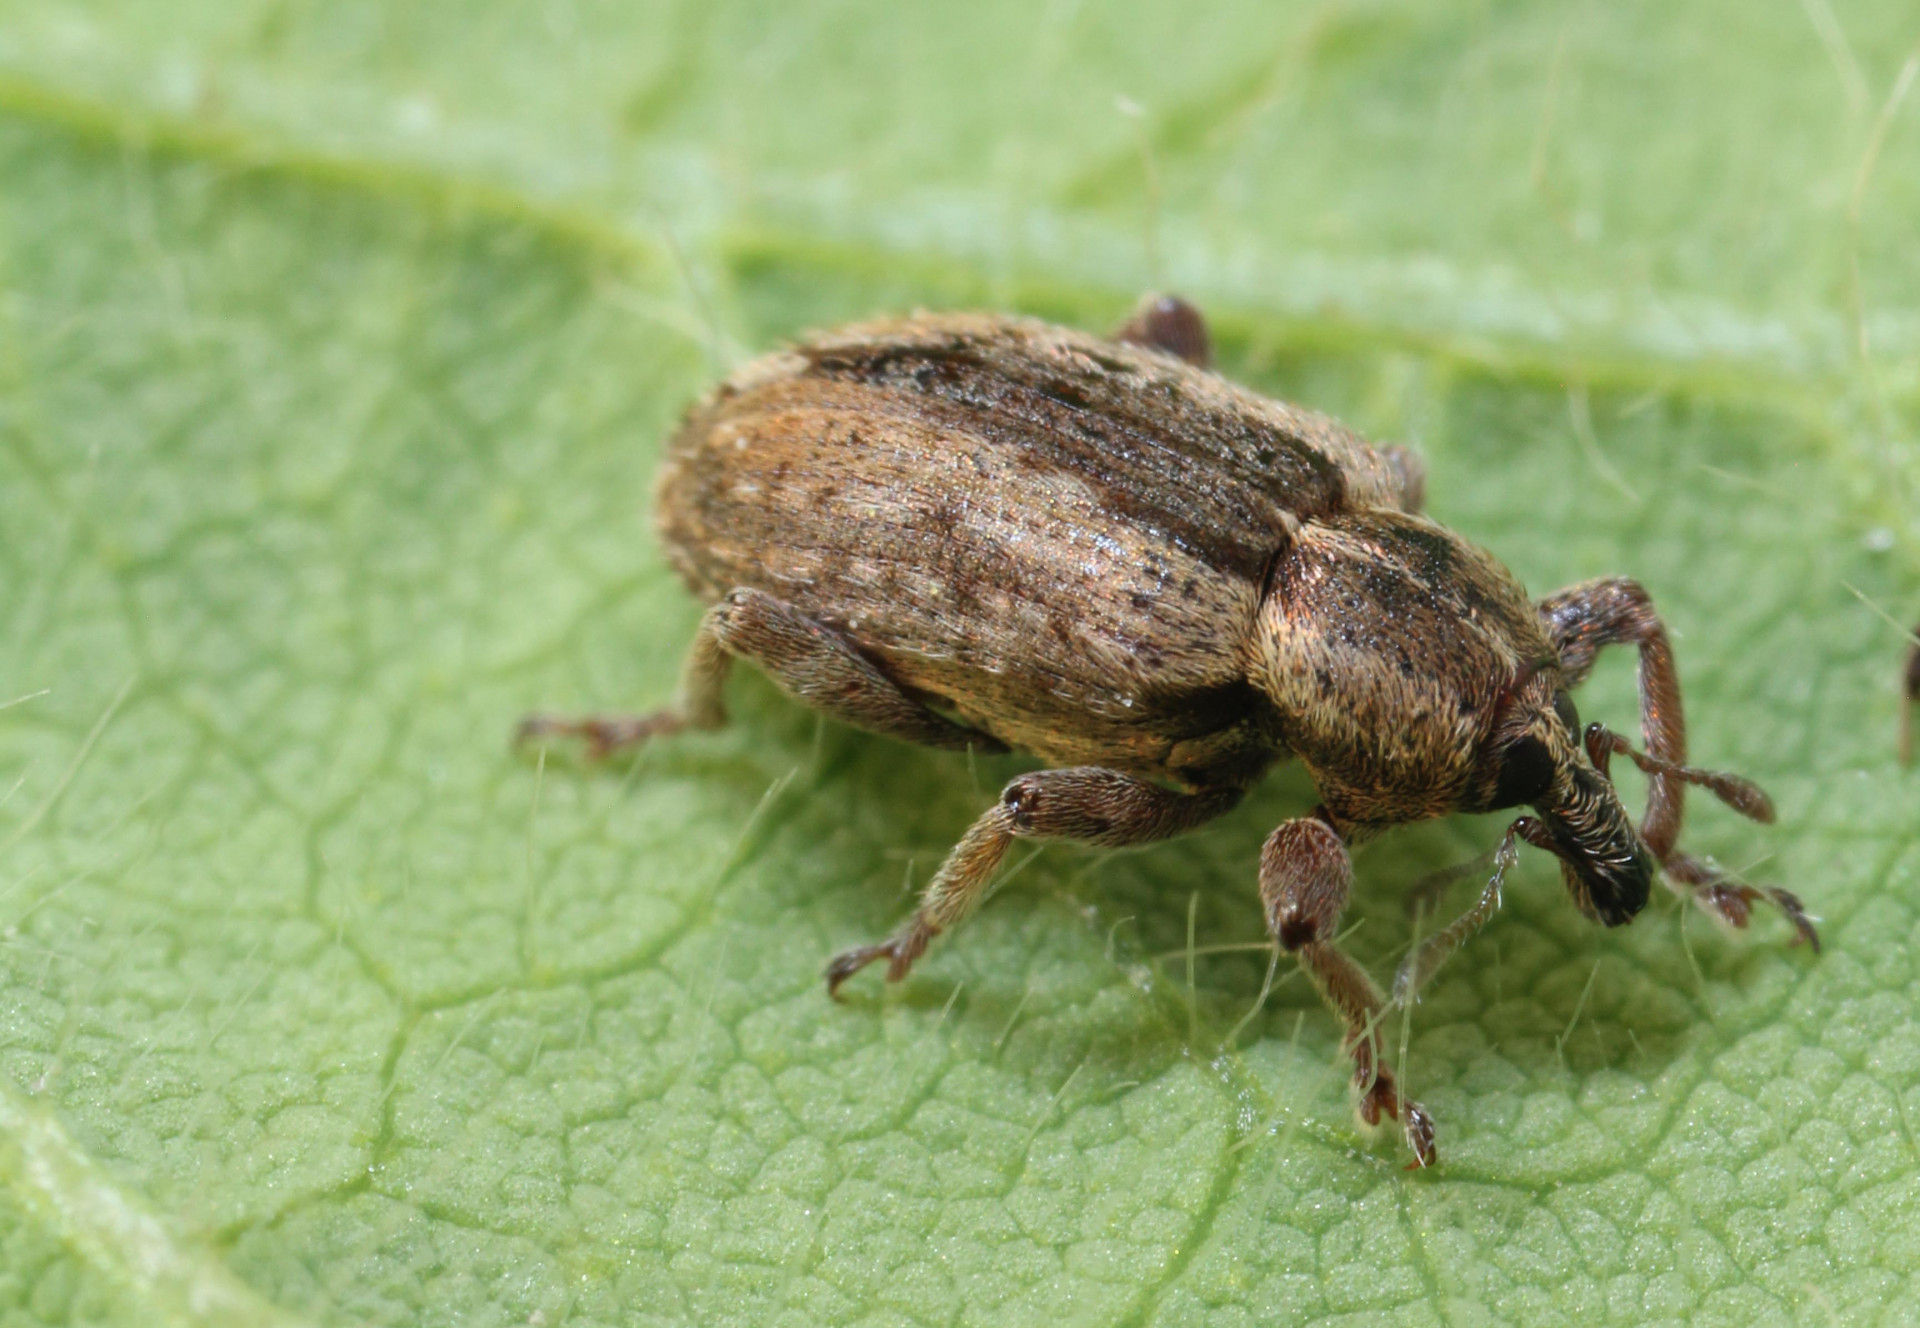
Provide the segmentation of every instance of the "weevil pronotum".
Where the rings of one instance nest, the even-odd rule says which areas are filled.
[[[1743,883],[1678,850],[1685,787],[1699,784],[1754,821],[1772,820],[1770,801],[1749,781],[1688,766],[1679,687],[1667,634],[1645,591],[1630,579],[1596,579],[1535,602],[1497,560],[1421,514],[1424,466],[1409,450],[1371,445],[1333,420],[1243,390],[1211,371],[1208,329],[1189,304],[1152,298],[1109,340],[1013,316],[923,314],[820,334],[741,368],[691,411],[670,446],[658,489],[659,528],[677,571],[707,603],[674,704],[646,716],[526,719],[522,737],[579,736],[597,756],[670,732],[722,724],[721,686],[734,656],[752,661],[801,703],[863,729],[941,748],[1028,751],[1049,767],[1014,778],[944,860],[908,921],[888,940],[843,952],[826,968],[829,991],[877,960],[895,981],[981,901],[1014,838],[1062,838],[1119,847],[1176,836],[1228,811],[1275,761],[1297,757],[1313,776],[1320,805],[1274,830],[1259,859],[1258,892],[1278,947],[1296,957],[1344,1025],[1362,1119],[1400,1118],[1417,1166],[1435,1160],[1433,1122],[1383,1064],[1380,1027],[1389,999],[1335,939],[1352,880],[1348,846],[1397,824],[1448,814],[1530,806],[1507,828],[1480,902],[1403,963],[1394,999],[1405,1001],[1494,910],[1518,840],[1555,854],[1576,907],[1609,927],[1630,922],[1658,879],[1731,925],[1745,926],[1753,902],[1771,901],[1817,949],[1814,926],[1792,893]],[[1638,649],[1643,752],[1598,723],[1582,729],[1569,693],[1614,643]],[[1618,755],[1645,771],[1651,794],[1637,827],[1623,808],[1608,771]]]

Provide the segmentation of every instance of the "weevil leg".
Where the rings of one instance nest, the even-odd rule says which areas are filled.
[[[1528,818],[1522,818],[1509,828],[1497,848],[1490,854],[1475,860],[1475,865],[1492,865],[1492,873],[1474,905],[1447,926],[1426,939],[1402,963],[1396,974],[1393,996],[1396,1004],[1404,1005],[1416,999],[1420,991],[1450,957],[1489,921],[1500,908],[1505,877],[1517,860],[1516,838],[1523,833]]]
[[[589,759],[598,761],[620,751],[636,747],[651,738],[689,729],[713,729],[724,725],[726,718],[722,695],[733,657],[721,639],[719,620],[724,601],[704,615],[684,663],[677,697],[671,705],[646,714],[566,716],[537,713],[523,718],[515,729],[515,743],[521,745],[563,738],[583,739]]]
[[[1649,800],[1638,830],[1655,857],[1664,863],[1674,851],[1683,818],[1685,780],[1676,772],[1686,761],[1685,725],[1675,664],[1665,628],[1643,587],[1628,578],[1594,580],[1569,588],[1537,603],[1570,688],[1588,677],[1600,649],[1611,644],[1635,644],[1639,653],[1639,685],[1642,735],[1650,757],[1670,768],[1649,773]]]
[[[685,665],[678,700],[665,709],[644,716],[565,718],[537,715],[522,721],[517,734],[522,742],[552,736],[584,737],[591,757],[600,758],[653,737],[687,728],[710,729],[725,723],[722,688],[733,657],[745,658],[761,667],[783,691],[811,708],[863,729],[939,748],[1003,752],[1005,746],[990,736],[947,720],[903,692],[841,635],[758,589],[737,588],[722,598],[704,616]]]
[[[1142,299],[1131,316],[1114,334],[1114,340],[1164,351],[1200,368],[1212,368],[1211,340],[1204,317],[1195,306],[1176,296],[1150,294]]]
[[[1419,1103],[1401,1095],[1392,1072],[1384,1063],[1381,1029],[1387,1001],[1365,969],[1339,948],[1333,937],[1349,897],[1353,870],[1344,842],[1323,814],[1284,822],[1271,835],[1263,848],[1260,871],[1260,893],[1271,929],[1282,949],[1294,955],[1346,1029],[1346,1049],[1354,1062],[1358,1114],[1368,1125],[1377,1125],[1383,1114],[1400,1119],[1417,1167],[1431,1166],[1436,1158],[1433,1120]]]
[[[1245,790],[1232,786],[1191,793],[1179,793],[1119,772],[1097,767],[1076,767],[1036,772],[1019,776],[1006,785],[994,807],[980,817],[951,852],[925,890],[916,911],[894,936],[882,943],[848,950],[833,958],[826,973],[830,995],[851,975],[879,959],[888,959],[888,981],[901,981],[934,937],[960,923],[986,898],[995,871],[1015,838],[1066,839],[1113,847],[1143,844],[1181,834],[1227,811],[1241,799]]]
[[[1782,888],[1753,886],[1705,861],[1676,851],[1663,866],[1662,877],[1669,889],[1735,928],[1746,928],[1753,904],[1763,902],[1778,908],[1797,930],[1793,943],[1806,942],[1817,955],[1822,947],[1815,924],[1797,895]]]
[[[1436,911],[1447,893],[1456,883],[1467,878],[1480,875],[1494,867],[1497,849],[1484,852],[1467,861],[1433,871],[1417,879],[1407,887],[1404,903],[1409,917],[1414,918]]]
[[[1593,722],[1586,727],[1584,739],[1589,758],[1601,773],[1610,777],[1610,757],[1625,754],[1643,773],[1676,779],[1683,784],[1705,788],[1731,809],[1752,820],[1765,824],[1772,824],[1776,815],[1771,798],[1753,782],[1737,775],[1676,764],[1636,750],[1625,738],[1611,731],[1603,723]]]
[[[1600,723],[1589,724],[1583,737],[1589,758],[1602,774],[1610,775],[1610,757],[1624,754],[1648,777],[1651,796],[1639,833],[1662,864],[1662,877],[1668,887],[1734,927],[1746,927],[1754,902],[1766,901],[1779,908],[1796,929],[1795,943],[1805,941],[1818,953],[1818,932],[1798,896],[1782,888],[1752,886],[1676,849],[1682,817],[1684,789],[1690,784],[1705,788],[1737,813],[1764,824],[1776,818],[1771,798],[1753,782],[1733,774],[1687,766],[1684,724],[1676,673],[1666,633],[1644,589],[1629,579],[1610,579],[1575,586],[1538,603],[1571,687],[1589,674],[1600,647],[1626,642],[1639,646],[1642,731],[1648,750],[1644,754]]]

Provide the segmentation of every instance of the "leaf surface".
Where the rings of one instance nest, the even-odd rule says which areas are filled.
[[[0,633],[0,1112],[0,1314],[10,1323],[1066,1324],[1872,1322],[1920,1297],[1919,785],[1892,760],[1899,630],[1920,611],[1920,278],[1910,256],[1920,168],[1911,7],[1260,5],[1103,11],[1075,6],[99,4],[0,9]],[[1535,591],[1610,572],[1641,578],[1675,630],[1696,759],[1757,777],[1783,812],[1768,830],[1696,801],[1690,846],[1799,892],[1823,919],[1824,955],[1789,949],[1776,917],[1729,937],[1665,898],[1624,931],[1590,928],[1530,856],[1498,917],[1395,1032],[1409,1082],[1440,1120],[1443,1169],[1409,1176],[1393,1138],[1364,1139],[1348,1108],[1334,1023],[1285,970],[1268,1001],[1253,873],[1261,838],[1313,794],[1288,770],[1206,834],[1126,856],[1048,847],[899,989],[823,997],[824,957],[884,932],[1016,761],[925,753],[817,723],[752,676],[733,684],[735,724],[600,770],[510,756],[510,726],[529,708],[644,708],[668,695],[699,610],[667,570],[646,512],[662,436],[721,367],[811,325],[912,305],[1014,307],[1101,329],[1147,287],[1179,287],[1212,311],[1232,375],[1425,451],[1435,515],[1500,554]],[[1408,829],[1361,854],[1352,946],[1382,976],[1407,944],[1406,885],[1493,842],[1490,817]],[[1583,715],[1631,724],[1631,660],[1609,659],[1580,697]]]

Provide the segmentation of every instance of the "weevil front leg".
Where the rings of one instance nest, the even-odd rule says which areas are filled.
[[[1569,688],[1586,679],[1602,647],[1628,643],[1637,647],[1642,736],[1651,757],[1675,770],[1685,765],[1687,753],[1685,725],[1676,668],[1666,631],[1644,588],[1629,578],[1610,578],[1581,583],[1537,603]],[[1669,769],[1649,774],[1649,801],[1638,831],[1650,850],[1663,864],[1674,850],[1683,818],[1685,781]]]
[[[1017,777],[1006,786],[995,805],[975,822],[930,881],[914,914],[894,936],[881,943],[849,950],[833,958],[826,973],[830,994],[855,973],[877,960],[888,959],[887,980],[901,981],[935,936],[956,926],[986,898],[996,870],[1014,838],[1067,839],[1111,847],[1144,844],[1183,833],[1227,811],[1241,800],[1244,789],[1227,787],[1191,793],[1176,792],[1120,772],[1095,766],[1039,771]]]
[[[1433,1120],[1422,1105],[1400,1094],[1393,1074],[1384,1063],[1381,1027],[1388,1002],[1365,969],[1338,947],[1334,937],[1350,894],[1352,871],[1346,845],[1322,811],[1313,816],[1285,822],[1274,831],[1263,848],[1260,871],[1260,893],[1272,931],[1282,949],[1294,955],[1346,1029],[1345,1047],[1353,1060],[1358,1114],[1369,1125],[1377,1125],[1383,1114],[1400,1119],[1417,1167],[1431,1166],[1436,1158]]]
[[[1516,838],[1531,838],[1530,829],[1537,824],[1531,817],[1522,817],[1511,824],[1496,849],[1462,868],[1446,873],[1456,879],[1455,871],[1491,866],[1491,874],[1473,906],[1423,942],[1406,957],[1396,974],[1393,994],[1395,1003],[1403,1006],[1414,1000],[1440,967],[1494,916],[1500,908],[1505,877],[1517,861]]]
[[[1796,928],[1795,944],[1805,940],[1817,954],[1821,947],[1817,931],[1798,896],[1780,887],[1754,887],[1706,862],[1676,850],[1669,853],[1663,865],[1662,879],[1673,892],[1694,902],[1732,927],[1744,929],[1750,918],[1752,904],[1765,901],[1777,907]],[[1771,799],[1757,785],[1737,775],[1673,765],[1638,751],[1599,722],[1587,727],[1584,742],[1591,761],[1602,774],[1610,776],[1610,757],[1623,754],[1650,777],[1657,774],[1708,789],[1726,805],[1750,819],[1767,825],[1776,817]]]
[[[725,723],[722,689],[734,656],[758,664],[783,691],[809,707],[863,729],[935,747],[996,752],[1006,750],[995,738],[945,719],[901,691],[842,635],[762,591],[738,587],[712,606],[704,616],[684,666],[679,694],[672,706],[641,716],[529,717],[518,726],[517,739],[522,742],[551,737],[583,737],[591,758],[600,759],[653,737],[687,729],[713,729]]]
[[[1538,603],[1570,687],[1586,679],[1601,648],[1615,643],[1638,646],[1642,737],[1648,749],[1644,754],[1599,723],[1588,725],[1584,739],[1590,760],[1604,774],[1610,774],[1610,757],[1625,754],[1649,779],[1649,804],[1638,831],[1661,863],[1666,886],[1734,927],[1746,927],[1753,902],[1767,901],[1780,909],[1796,928],[1796,937],[1819,951],[1818,933],[1797,896],[1781,888],[1750,886],[1677,849],[1686,786],[1704,787],[1739,814],[1766,824],[1775,818],[1771,801],[1758,786],[1740,776],[1686,766],[1686,737],[1677,673],[1665,629],[1643,587],[1629,579],[1603,579],[1573,587]]]

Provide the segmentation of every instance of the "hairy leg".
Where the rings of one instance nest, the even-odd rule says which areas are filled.
[[[1666,631],[1644,588],[1628,578],[1593,580],[1567,589],[1537,603],[1570,688],[1586,679],[1601,648],[1615,644],[1635,644],[1639,653],[1639,685],[1642,735],[1650,756],[1671,767],[1683,767],[1687,757],[1684,719],[1675,665]],[[1682,824],[1685,782],[1674,773],[1664,771],[1649,774],[1649,803],[1638,830],[1655,857],[1664,862],[1673,851]]]
[[[1814,923],[1798,896],[1780,887],[1751,885],[1703,860],[1677,852],[1664,865],[1663,876],[1668,888],[1734,928],[1746,928],[1753,903],[1764,902],[1779,908],[1796,929],[1793,945],[1805,941],[1817,955],[1822,946]]]
[[[1093,766],[1033,772],[1010,781],[994,806],[974,823],[929,883],[914,914],[893,937],[881,943],[849,950],[833,958],[826,972],[830,994],[856,972],[879,959],[888,959],[888,981],[900,981],[935,936],[960,923],[988,895],[994,873],[1014,838],[1062,838],[1115,847],[1147,843],[1185,832],[1230,809],[1244,796],[1241,788],[1224,788],[1192,793],[1175,792],[1119,772]]]
[[[1409,919],[1416,919],[1437,910],[1450,889],[1461,880],[1481,875],[1494,867],[1498,849],[1490,849],[1466,861],[1430,872],[1414,881],[1407,887],[1404,902]]]
[[[1519,818],[1507,831],[1496,850],[1468,866],[1491,864],[1492,873],[1474,905],[1447,926],[1426,939],[1404,960],[1397,973],[1394,988],[1394,1003],[1404,1005],[1418,998],[1418,993],[1448,959],[1490,920],[1500,907],[1505,877],[1517,860],[1516,838],[1525,836],[1533,818]]]
[[[1669,888],[1735,928],[1746,927],[1753,903],[1763,901],[1777,906],[1796,928],[1795,943],[1805,940],[1817,954],[1821,948],[1817,930],[1797,895],[1778,887],[1755,887],[1703,861],[1676,850],[1668,853],[1661,873]],[[1585,742],[1590,759],[1603,775],[1610,775],[1610,758],[1623,754],[1650,776],[1659,775],[1705,788],[1738,813],[1761,823],[1772,823],[1776,815],[1770,798],[1752,782],[1731,774],[1675,765],[1639,751],[1598,722],[1586,729]]]
[[[684,667],[679,695],[672,705],[646,715],[567,717],[533,715],[522,721],[516,733],[520,742],[552,737],[583,737],[591,757],[598,759],[656,736],[688,728],[711,729],[725,722],[721,690],[734,656],[758,664],[784,692],[806,705],[857,727],[925,745],[951,749],[1006,750],[995,738],[944,719],[904,693],[839,634],[764,592],[738,587],[715,604],[703,618]]]
[[[1405,1137],[1419,1167],[1431,1166],[1436,1157],[1432,1119],[1420,1104],[1400,1095],[1394,1076],[1384,1063],[1380,1028],[1388,1003],[1365,969],[1339,948],[1333,938],[1350,893],[1352,870],[1346,847],[1336,829],[1320,815],[1285,822],[1272,833],[1262,851],[1259,889],[1271,929],[1282,949],[1294,954],[1346,1030],[1346,1048],[1354,1063],[1359,1116],[1372,1126],[1385,1114],[1402,1120]]]

